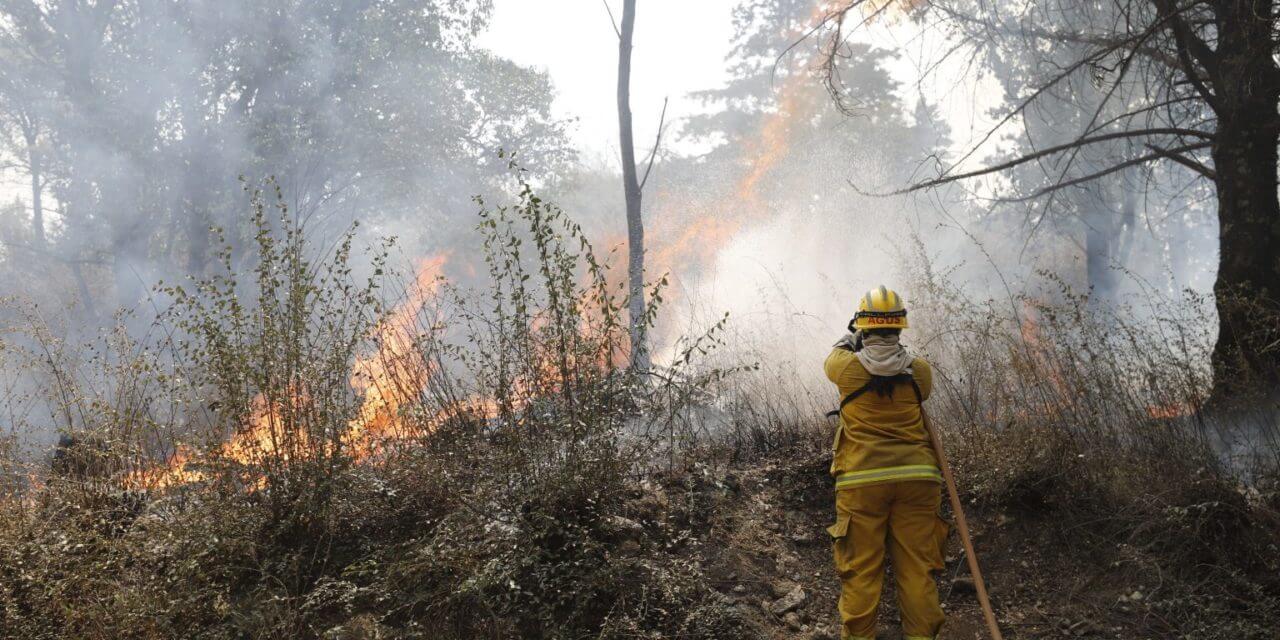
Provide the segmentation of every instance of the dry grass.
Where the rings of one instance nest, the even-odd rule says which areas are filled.
[[[712,536],[737,491],[725,469],[762,465],[798,490],[780,493],[802,515],[824,511],[823,456],[831,433],[802,395],[786,394],[763,372],[711,366],[700,355],[720,345],[716,331],[689,342],[672,368],[642,379],[620,367],[626,342],[619,289],[570,221],[526,188],[513,207],[486,208],[481,224],[490,272],[490,288],[474,292],[445,286],[424,305],[405,305],[435,280],[420,278],[384,304],[392,278],[355,279],[346,242],[319,257],[277,203],[258,204],[259,256],[248,281],[227,274],[187,291],[168,289],[175,303],[154,336],[142,341],[113,335],[102,359],[70,362],[72,349],[40,334],[4,353],[52,382],[49,404],[77,434],[54,469],[25,467],[7,450],[0,532],[0,635],[17,638],[319,637],[330,638],[732,638],[761,635],[752,619],[726,599],[727,583],[705,572],[704,560],[727,555]],[[1227,464],[1207,434],[1246,426],[1251,413],[1232,409],[1168,419],[1152,408],[1197,407],[1209,386],[1198,360],[1207,339],[1176,314],[1099,318],[1084,300],[1011,300],[974,306],[942,280],[917,283],[916,308],[935,310],[936,322],[915,314],[939,374],[931,410],[943,427],[979,522],[1013,517],[1088,574],[1147,585],[1144,602],[1124,626],[1160,637],[1264,637],[1280,610],[1275,447]],[[158,461],[182,451],[191,458],[182,482],[138,482]],[[231,446],[254,424],[262,435],[248,451]],[[995,571],[1010,580],[1020,570],[997,563]],[[352,424],[365,426],[370,439],[352,437]],[[1013,614],[1017,599],[1006,591],[1005,612]],[[728,425],[708,430],[708,414]],[[369,412],[373,394],[388,399]],[[992,547],[1016,539],[991,536]]]

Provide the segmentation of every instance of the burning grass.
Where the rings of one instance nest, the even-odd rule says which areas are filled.
[[[91,411],[104,401],[83,388],[61,397],[78,434],[60,444],[58,467],[35,482],[7,482],[0,538],[0,617],[6,637],[440,637],[577,636],[611,628],[617,634],[736,636],[742,623],[706,604],[714,597],[690,562],[674,553],[618,553],[617,543],[643,537],[643,526],[631,519],[635,482],[677,442],[662,420],[725,371],[690,367],[695,352],[714,346],[712,336],[691,343],[681,363],[650,382],[625,369],[624,301],[575,225],[524,185],[514,206],[482,207],[480,226],[491,281],[487,290],[471,291],[444,281],[445,256],[424,261],[396,304],[383,304],[387,252],[374,253],[370,279],[353,276],[350,235],[329,254],[317,257],[279,198],[255,197],[258,256],[248,277],[238,277],[229,250],[222,253],[224,273],[188,289],[170,285],[161,291],[173,300],[159,345],[129,344],[120,354],[150,365],[122,368],[112,389],[149,389],[130,398],[128,410],[109,415]],[[163,416],[173,419],[130,428],[125,416]]]
[[[490,283],[479,292],[448,283],[446,256],[421,262],[403,294],[384,305],[386,253],[373,254],[373,278],[355,279],[349,239],[318,258],[283,208],[257,198],[258,256],[248,278],[237,278],[225,254],[226,273],[186,292],[174,286],[163,338],[146,345],[118,337],[105,384],[89,385],[60,368],[53,389],[78,434],[60,445],[53,469],[36,475],[6,454],[0,540],[0,636],[53,638],[281,637],[376,638],[768,637],[758,608],[735,602],[730,568],[708,572],[709,563],[752,554],[724,532],[741,520],[774,522],[734,479],[745,466],[774,481],[788,522],[806,521],[815,533],[827,524],[825,453],[830,433],[817,408],[769,372],[716,368],[696,357],[721,343],[716,332],[684,344],[671,367],[642,379],[625,368],[625,300],[574,225],[526,187],[511,207],[482,207],[481,226]],[[1203,339],[1177,317],[1095,318],[1086,301],[1019,300],[975,306],[941,281],[916,282],[915,311],[915,344],[937,364],[932,412],[946,433],[993,572],[996,603],[1009,618],[1080,599],[1069,581],[1076,575],[1092,579],[1086,600],[1126,637],[1265,637],[1280,607],[1274,448],[1234,458],[1214,448],[1209,429],[1241,427],[1248,413],[1223,409],[1183,415],[1183,407],[1200,407],[1208,385],[1193,355]],[[1012,561],[1029,550],[1073,567],[1047,576]],[[38,362],[61,366],[64,349],[46,339]],[[821,544],[786,551],[824,562]],[[705,415],[716,415],[724,427],[701,432]],[[1144,599],[1115,604],[1139,584]],[[1015,586],[1037,584],[1034,605]],[[990,522],[1024,522],[1017,535]]]

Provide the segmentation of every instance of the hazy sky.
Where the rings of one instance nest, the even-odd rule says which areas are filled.
[[[496,0],[492,26],[480,39],[480,44],[509,59],[550,72],[558,92],[555,104],[558,115],[576,118],[572,139],[588,161],[602,155],[616,165],[617,141],[616,83],[617,39],[602,0]],[[639,154],[651,147],[664,97],[670,97],[667,119],[673,121],[698,110],[699,104],[685,95],[690,92],[719,86],[726,79],[725,62],[732,34],[730,12],[738,0],[639,0],[633,57],[632,106]],[[0,198],[6,200],[27,194],[26,176],[0,170]],[[609,0],[619,21],[622,0]]]
[[[600,159],[617,166],[616,70],[618,41],[602,0],[496,0],[491,28],[481,35],[479,44],[506,58],[549,72],[557,92],[555,108],[558,115],[575,119],[571,139],[588,163]],[[722,86],[727,79],[726,62],[732,38],[731,11],[741,0],[639,0],[633,57],[632,107],[639,154],[651,147],[664,97],[669,97],[668,123],[701,110],[703,106],[688,93]],[[971,82],[954,83],[966,70],[955,65],[927,79],[924,90],[951,127],[956,150],[985,130],[986,112],[999,87],[981,88]],[[911,59],[927,58],[928,39],[915,38],[912,26],[900,23],[861,33],[878,45],[906,52],[891,68],[907,92],[914,94],[917,72]],[[0,171],[0,199],[26,196],[26,177],[12,171]],[[621,0],[608,0],[620,20]],[[914,106],[910,95],[904,104]]]
[[[572,139],[588,160],[601,156],[616,165],[617,147],[616,77],[617,39],[602,0],[496,0],[491,29],[480,37],[480,44],[511,60],[549,72],[558,93],[555,103],[558,115],[576,118]],[[731,10],[740,0],[639,0],[633,54],[632,107],[639,154],[651,147],[664,97],[669,97],[668,122],[701,110],[701,104],[687,95],[691,92],[722,86],[727,79],[726,64],[732,37]],[[884,21],[855,35],[880,47],[901,52],[889,68],[902,86],[905,107],[914,108],[916,95],[921,91],[937,107],[952,132],[953,151],[960,155],[993,124],[987,111],[1000,101],[1000,88],[992,80],[977,79],[968,59],[949,59],[921,82],[917,65],[935,59],[946,45],[930,37],[920,37],[918,26],[906,20]],[[621,0],[607,0],[620,20]],[[986,158],[985,150],[969,160],[974,164]]]
[[[549,71],[558,92],[555,105],[560,115],[577,118],[573,140],[587,155],[607,154],[611,162],[617,148],[616,73],[617,63],[617,38],[602,0],[496,0],[492,28],[480,38],[482,45],[515,62]],[[647,150],[655,132],[664,97],[669,97],[668,122],[701,109],[697,101],[686,96],[691,92],[720,86],[727,78],[725,61],[732,37],[731,10],[738,0],[639,0],[635,28],[631,101],[638,147]],[[621,0],[609,0],[617,19],[621,19]]]

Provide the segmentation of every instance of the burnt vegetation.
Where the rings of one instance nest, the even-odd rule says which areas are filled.
[[[685,343],[673,366],[640,375],[628,366],[624,290],[563,213],[525,187],[513,205],[483,208],[478,228],[491,272],[488,288],[469,291],[422,277],[408,283],[391,274],[355,281],[346,242],[327,252],[309,244],[272,192],[257,195],[258,266],[246,282],[226,274],[202,282],[199,299],[178,294],[148,343],[116,342],[112,387],[147,389],[112,405],[69,372],[59,375],[66,410],[86,415],[84,434],[60,443],[47,471],[28,477],[9,459],[0,536],[0,608],[5,636],[18,638],[311,637],[333,638],[828,637],[833,581],[825,569],[827,426],[813,400],[779,393],[767,370],[715,366],[721,328]],[[941,275],[915,283],[924,307],[921,350],[940,363],[934,411],[947,434],[989,565],[997,606],[1013,636],[1263,638],[1279,611],[1277,448],[1260,447],[1223,456],[1210,436],[1256,425],[1244,413],[1213,417],[1176,408],[1199,399],[1207,372],[1166,347],[1169,340],[1204,340],[1176,316],[1137,326],[1123,319],[1082,317],[1083,304],[1012,314],[1001,309],[1030,299],[963,305]],[[956,634],[978,619],[954,555],[944,578]],[[359,370],[377,378],[372,387],[349,382]],[[265,231],[270,215],[285,232],[280,241]],[[59,358],[37,358],[25,366],[58,368]]]
[[[552,108],[551,80],[476,45],[495,7],[489,0],[180,2],[149,0],[0,0],[0,158],[22,177],[23,198],[0,210],[0,639],[745,638],[835,640],[837,580],[830,565],[832,392],[818,372],[855,282],[882,277],[910,295],[909,347],[934,365],[934,394],[925,406],[944,437],[1006,637],[1274,639],[1280,614],[1280,433],[1277,429],[1278,271],[1276,14],[1270,4],[1245,0],[1057,2],[743,0],[735,4],[727,82],[696,95],[707,109],[654,132],[632,131],[629,67],[662,40],[642,0],[625,0],[617,22],[622,173],[579,163]],[[1001,124],[964,144],[927,93],[899,78],[903,53],[858,38],[886,23],[940,48],[919,75],[981,69]],[[966,562],[953,538],[941,578],[949,638],[981,637],[981,622]],[[892,594],[886,595],[881,628],[897,625]]]

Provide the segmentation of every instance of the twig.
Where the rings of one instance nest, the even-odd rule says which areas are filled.
[[[613,28],[618,38],[621,39],[622,35],[618,26],[616,19],[613,14],[611,8],[608,3],[608,0],[602,0],[602,1],[610,19]]]
[[[663,108],[662,109],[655,142],[647,158],[647,165],[643,176],[639,184],[640,189],[643,190],[653,166],[661,142],[669,98],[664,98]]]

